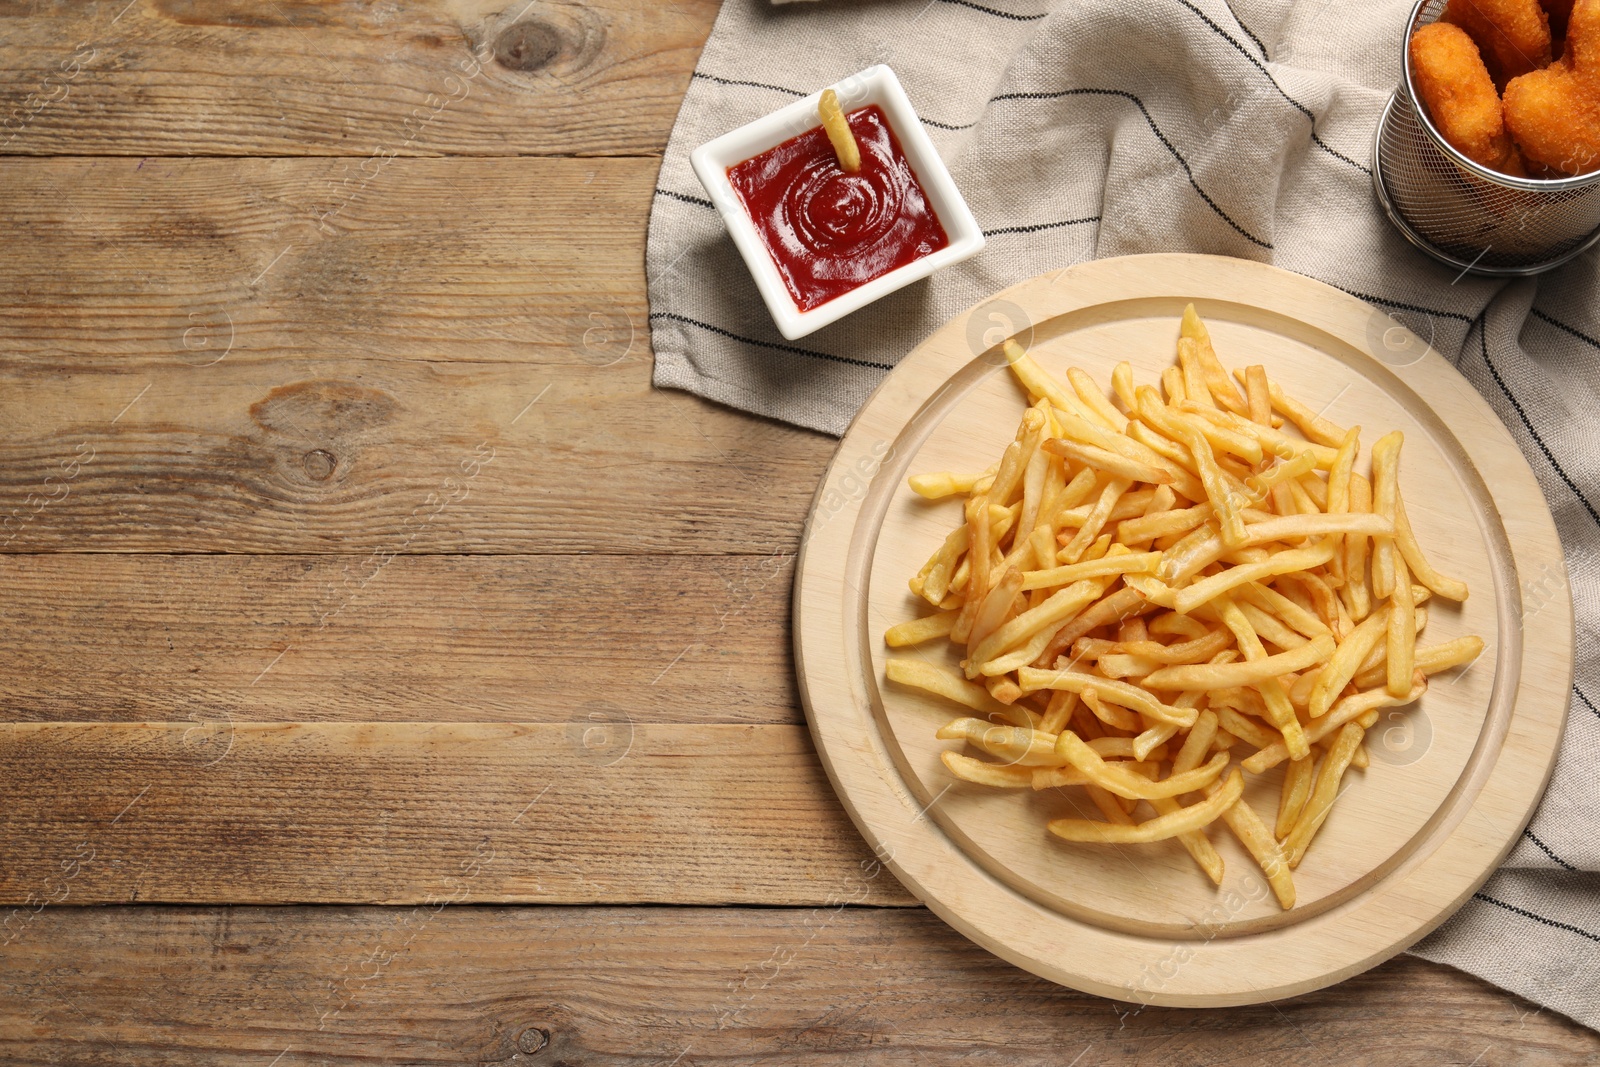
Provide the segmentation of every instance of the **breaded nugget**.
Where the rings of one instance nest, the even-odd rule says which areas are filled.
[[[1531,163],[1562,175],[1584,174],[1600,167],[1600,93],[1562,63],[1545,70],[1532,72],[1515,79],[1506,87],[1505,121],[1522,152]]]
[[[1464,30],[1455,25],[1441,22],[1424,26],[1411,37],[1409,48],[1413,84],[1429,112],[1434,124],[1447,141],[1469,158],[1489,168],[1516,175],[1525,173],[1515,147],[1506,131],[1499,98],[1476,45]]]
[[[1570,15],[1567,50],[1562,60],[1545,69],[1514,78],[1506,88],[1504,107],[1505,124],[1530,164],[1561,175],[1577,175],[1600,169],[1600,0],[1576,0]]]
[[[1571,9],[1563,61],[1578,74],[1591,79],[1600,79],[1600,0],[1576,0]]]
[[[1479,46],[1496,85],[1502,85],[1514,77],[1547,66],[1552,60],[1550,30],[1548,16],[1537,0],[1449,0],[1441,20],[1463,28]]]

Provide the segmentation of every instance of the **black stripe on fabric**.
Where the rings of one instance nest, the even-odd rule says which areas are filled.
[[[1027,22],[1038,21],[1045,18],[1047,14],[1027,15],[1020,15],[991,8],[974,3],[969,0],[942,0],[942,2],[953,4],[1002,18],[1014,21]]]
[[[775,350],[856,366],[888,371],[893,369],[892,365],[853,359],[813,350],[745,337],[708,323],[668,312],[654,312],[649,315],[650,320],[667,319],[709,331],[739,342]]]
[[[1595,523],[1600,527],[1600,514],[1559,463],[1549,447],[1535,429],[1525,410],[1491,360],[1487,348],[1485,323],[1480,319],[1477,327],[1480,334],[1480,346],[1483,359],[1493,378],[1516,412],[1530,435],[1555,471],[1582,504]]]
[[[1187,0],[1177,0],[1180,4],[1197,16],[1217,35],[1228,42],[1264,76],[1280,96],[1303,114],[1312,125],[1310,137],[1315,144],[1331,155],[1370,176],[1371,171],[1366,167],[1335,150],[1322,141],[1315,129],[1315,116],[1311,110],[1287,94],[1263,64],[1242,45],[1207,16]]]
[[[1525,829],[1523,835],[1530,840],[1553,861],[1563,868],[1569,871],[1577,871],[1576,867],[1563,860],[1545,843],[1529,829]]]
[[[1270,61],[1270,57],[1264,44],[1260,39],[1239,17],[1237,13],[1232,7],[1231,3],[1228,3],[1229,10],[1240,29],[1254,42],[1264,58]]]
[[[1584,705],[1593,713],[1600,718],[1600,711],[1578,687],[1574,685],[1573,690],[1575,694]]]
[[[712,209],[716,207],[711,201],[659,188],[654,189],[656,195],[665,196],[685,203]]]
[[[1055,222],[1006,227],[982,231],[986,237],[1018,233],[1029,233],[1058,228],[1091,223],[1097,223],[1101,221],[1101,216],[1092,216]]]
[[[1172,144],[1154,121],[1144,103],[1138,96],[1123,90],[1095,88],[1081,88],[1052,92],[1022,92],[1001,94],[990,99],[990,103],[1008,100],[1034,100],[1055,99],[1079,95],[1094,95],[1120,97],[1135,103],[1152,131],[1183,168],[1192,187],[1214,212],[1245,238],[1260,247],[1270,250],[1275,246],[1256,237],[1233,220],[1210,196],[1198,183],[1187,160]]]
[[[941,129],[953,131],[958,131],[972,128],[978,124],[976,120],[972,122],[964,124],[949,124],[921,117],[920,121],[925,125],[932,126]]]
[[[1573,933],[1591,940],[1600,943],[1600,934],[1596,934],[1576,926],[1551,919],[1492,897],[1482,892],[1476,892],[1474,898],[1499,907],[1518,915],[1551,927]]]
[[[1536,317],[1597,349],[1600,349],[1600,342],[1571,326],[1557,320],[1535,308],[1530,311]]]
[[[759,82],[723,78],[697,71],[691,77],[726,86],[739,86],[760,88],[778,92],[798,97],[803,97],[810,94],[785,87]]]
[[[1390,300],[1378,297],[1331,283],[1327,283],[1348,294],[1373,304],[1447,318],[1451,318],[1470,324],[1476,321],[1472,317],[1459,313],[1429,308]]]

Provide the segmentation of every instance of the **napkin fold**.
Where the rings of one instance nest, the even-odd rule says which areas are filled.
[[[842,0],[775,6],[763,0],[727,0],[692,79],[660,169],[646,254],[656,386],[685,390],[751,412],[838,435],[896,361],[944,321],[1015,282],[1091,258],[1160,251],[1207,252],[1270,262],[1329,283],[1390,313],[1454,362],[1503,419],[1533,468],[1554,514],[1568,561],[1528,580],[1525,605],[1569,586],[1577,607],[1577,673],[1560,760],[1539,810],[1507,862],[1464,907],[1412,952],[1466,970],[1600,1030],[1600,627],[1600,309],[1595,252],[1533,282],[1459,276],[1414,251],[1387,223],[1373,196],[1370,168],[1374,125],[1397,80],[1408,2],[1219,0]],[[877,62],[893,67],[989,239],[984,252],[797,342],[783,340],[688,161],[693,147]]]

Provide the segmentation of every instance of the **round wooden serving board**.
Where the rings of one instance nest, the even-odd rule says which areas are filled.
[[[1548,781],[1564,723],[1573,666],[1573,622],[1568,594],[1523,609],[1523,582],[1565,570],[1553,520],[1526,461],[1492,410],[1445,360],[1379,310],[1321,283],[1262,264],[1218,257],[1162,254],[1096,261],[1024,282],[948,323],[902,361],[859,413],[823,480],[807,525],[796,578],[795,639],[803,699],[822,762],[857,827],[906,887],[960,932],[1009,961],[1059,983],[1121,1000],[1196,1007],[1252,1003],[1300,993],[1349,977],[1397,953],[1437,926],[1476,890],[1515,843]],[[1225,830],[1210,835],[1227,863],[1224,884],[1214,888],[1175,841],[1123,847],[1066,843],[1046,832],[1048,818],[1088,813],[1080,790],[998,791],[955,781],[941,766],[935,730],[964,709],[884,681],[885,629],[929,610],[906,584],[960,518],[959,502],[926,502],[905,486],[911,472],[987,468],[1012,438],[1027,400],[996,352],[1003,337],[1015,335],[1050,373],[1078,365],[1107,387],[1114,363],[1129,359],[1139,382],[1153,384],[1173,359],[1182,307],[1191,300],[1209,327],[1219,356],[1230,369],[1258,362],[1291,393],[1338,424],[1362,426],[1364,451],[1390,428],[1405,432],[1400,478],[1413,527],[1440,571],[1466,580],[1472,593],[1462,606],[1433,598],[1423,644],[1476,632],[1488,647],[1471,667],[1436,676],[1421,703],[1392,712],[1369,734],[1370,768],[1350,771],[1349,783],[1295,875],[1299,904],[1280,911],[1253,860]],[[1279,771],[1251,779],[1246,796],[1270,824],[1276,813]],[[903,651],[956,663],[943,641]]]

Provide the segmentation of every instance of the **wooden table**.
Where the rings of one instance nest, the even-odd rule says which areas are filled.
[[[302,1064],[1081,1063],[1595,1063],[1597,1035],[1456,971],[1403,958],[1331,990],[1232,1012],[1143,1010],[1054,988],[969,946],[876,869],[821,773],[797,704],[788,634],[789,585],[800,524],[833,441],[653,388],[642,254],[658,156],[716,10],[715,0],[382,4],[269,0],[115,0],[78,6],[22,5],[1,13],[0,347],[0,645],[0,1060],[7,1064]]]

